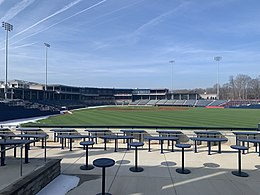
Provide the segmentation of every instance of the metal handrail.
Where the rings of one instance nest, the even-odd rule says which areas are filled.
[[[29,124],[25,127],[30,127],[49,128],[104,128],[108,129],[113,128],[120,128],[135,129],[139,128],[144,129],[170,129],[189,130],[228,130],[232,131],[237,130],[237,131],[241,130],[254,131],[258,131],[258,128],[246,127],[219,127],[195,126],[155,126],[135,125],[56,125],[36,124]]]

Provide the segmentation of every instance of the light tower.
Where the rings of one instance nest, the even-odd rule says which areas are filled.
[[[171,65],[171,86],[172,96],[172,100],[173,98],[173,66],[175,62],[175,60],[170,60],[169,62]]]
[[[219,101],[220,95],[220,91],[219,76],[219,63],[222,58],[221,56],[218,56],[214,57],[214,60],[217,61],[217,98]]]
[[[173,65],[175,62],[175,60],[171,60],[169,61],[172,66],[171,69],[172,69],[171,72],[171,76],[172,74],[171,79],[171,90],[173,90]]]
[[[48,68],[47,70],[48,60],[48,48],[50,48],[50,44],[46,43],[44,43],[45,47],[45,92],[47,89],[47,76],[48,70],[47,72]]]
[[[4,89],[5,99],[9,98],[7,96],[8,82],[7,78],[8,66],[8,32],[12,31],[13,29],[13,25],[10,25],[12,24],[6,22],[2,22],[2,27],[5,29],[6,33],[6,39],[5,43],[6,41],[5,57],[5,87]]]

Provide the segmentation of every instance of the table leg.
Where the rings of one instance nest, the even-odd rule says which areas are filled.
[[[102,170],[102,195],[104,194],[105,195],[105,167],[103,167]]]
[[[88,146],[84,147],[86,148],[86,163],[85,164],[87,168],[88,166]],[[85,145],[84,144],[84,146],[85,146]]]
[[[47,153],[46,147],[47,143],[46,145],[47,141],[47,138],[45,136],[44,143],[44,158],[46,163]]]
[[[184,172],[184,148],[182,148],[182,172]]]
[[[127,150],[129,150],[129,139],[126,139],[127,146]],[[124,140],[124,142],[125,142],[125,141]]]
[[[185,163],[184,156],[184,148],[182,148],[182,158],[181,156],[182,160],[182,167],[177,169],[176,170],[177,173],[184,174],[189,174],[190,172],[190,170],[184,168],[184,161]]]
[[[241,150],[238,150],[238,171],[232,171],[232,174],[236,176],[242,177],[246,177],[250,176],[246,173],[241,171]]]
[[[16,154],[17,152],[16,147],[14,147],[14,158],[16,158]]]
[[[218,153],[221,153],[221,142],[219,142],[218,149]]]
[[[151,140],[149,138],[148,140],[148,152],[151,152],[150,144]]]
[[[117,139],[115,139],[115,147],[114,152],[117,152]]]
[[[208,155],[211,155],[211,143],[212,142],[208,141]]]
[[[69,139],[70,145],[70,151],[72,151],[72,138]]]
[[[1,145],[1,166],[4,166],[5,164],[5,145]]]
[[[60,138],[61,143],[62,145],[61,149],[64,149],[64,138]]]
[[[163,154],[163,140],[159,140],[161,141],[161,154]]]
[[[88,164],[89,159],[88,161],[89,156],[88,158],[89,155],[87,154],[89,154],[88,147],[89,149],[88,145],[85,146],[86,150],[85,161],[85,165],[80,166],[80,169],[83,170],[89,170],[94,169],[94,166]]]
[[[243,140],[242,145],[243,146],[245,146],[245,142]],[[245,154],[245,150],[244,149],[242,153]]]
[[[25,144],[25,162],[27,165],[28,161],[28,155],[29,151],[28,153],[29,149],[29,144]]]
[[[194,140],[195,152],[196,154],[197,152],[197,142],[198,141]]]
[[[260,157],[260,143],[258,143],[258,148],[259,146],[258,150],[259,154]]]
[[[104,150],[106,150],[106,138],[104,138]]]
[[[138,164],[137,159],[138,158],[137,151],[137,147],[135,147],[135,170],[137,170],[137,162]]]

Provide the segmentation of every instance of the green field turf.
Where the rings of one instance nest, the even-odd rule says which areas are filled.
[[[105,108],[88,109],[73,111],[73,114],[68,114],[50,117],[39,121],[40,124],[59,125],[126,125],[159,126],[197,126],[220,127],[249,127],[256,128],[260,120],[260,109],[218,109],[196,108],[190,108],[185,110],[179,109],[181,110],[162,110],[157,107],[112,107],[104,109]]]

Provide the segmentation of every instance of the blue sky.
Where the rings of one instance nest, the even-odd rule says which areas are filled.
[[[15,28],[9,35],[9,63],[8,78],[25,80],[45,83],[45,51],[44,42],[50,44],[48,59],[48,83],[78,86],[112,87],[121,88],[171,88],[171,65],[170,60],[175,60],[173,67],[173,89],[205,87],[212,87],[217,81],[217,64],[214,60],[214,56],[222,56],[220,63],[220,84],[227,83],[230,75],[247,74],[253,78],[259,75],[260,49],[260,4],[259,0],[220,0],[216,1],[210,0],[18,0],[0,0],[0,21],[10,22]],[[5,79],[5,31],[1,27],[0,34],[0,81]]]

